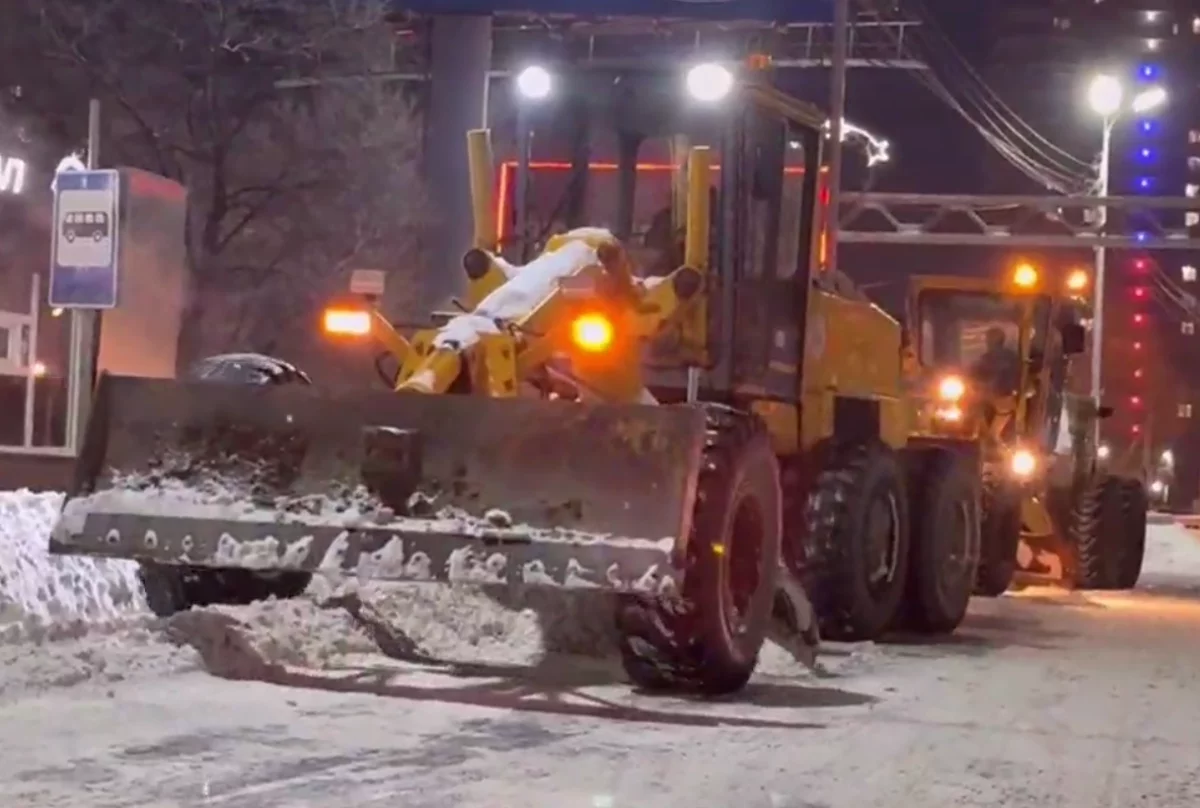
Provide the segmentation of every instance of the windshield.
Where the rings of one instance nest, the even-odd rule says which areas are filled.
[[[927,290],[921,293],[918,302],[918,351],[922,366],[939,368],[952,367],[970,371],[979,368],[995,358],[1018,359],[1019,332],[1024,302],[1018,298],[991,293],[950,290]],[[1044,339],[1047,301],[1039,299],[1034,307],[1032,346],[1035,351]]]
[[[692,146],[708,147],[712,168],[709,195],[715,242],[723,225],[744,228],[749,237],[744,249],[754,256],[746,263],[756,269],[772,263],[786,276],[808,255],[801,245],[802,212],[806,205],[805,164],[810,155],[802,135],[784,131],[783,178],[754,174],[756,156],[774,168],[776,156],[755,152],[754,133],[769,142],[784,125],[776,113],[747,109],[745,154],[734,155],[727,114],[700,114],[680,91],[677,76],[671,72],[637,85],[603,73],[588,73],[579,79],[588,90],[581,104],[591,111],[584,126],[569,114],[543,121],[532,153],[523,200],[518,198],[517,163],[509,162],[502,167],[498,216],[502,240],[509,246],[526,244],[525,256],[552,235],[582,225],[609,229],[622,239],[635,268],[644,275],[665,275],[682,264],[688,153]],[[722,166],[740,158],[750,179],[749,222],[722,222],[719,205],[723,191]],[[777,233],[780,245],[766,243]]]

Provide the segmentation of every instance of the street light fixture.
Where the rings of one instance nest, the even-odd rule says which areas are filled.
[[[696,65],[689,70],[686,77],[686,84],[689,95],[696,100],[707,103],[719,102],[729,95],[733,88],[735,80],[732,72],[722,65],[715,63],[705,63]]]
[[[1164,88],[1156,86],[1137,94],[1134,98],[1131,104],[1131,108],[1134,113],[1141,114],[1148,112],[1166,103],[1167,99],[1167,94]]]
[[[1089,86],[1088,95],[1088,101],[1091,108],[1096,113],[1106,117],[1116,114],[1120,108],[1124,93],[1123,85],[1118,79],[1110,75],[1102,74],[1095,77]]]
[[[516,82],[517,89],[522,98],[532,100],[542,100],[549,96],[553,89],[553,77],[547,69],[538,65],[532,65],[525,68],[517,75]]]
[[[1090,107],[1103,121],[1097,193],[1103,200],[1109,195],[1112,131],[1115,125],[1127,109],[1136,114],[1146,114],[1167,102],[1167,93],[1161,86],[1153,86],[1136,94],[1128,107],[1124,107],[1125,90],[1121,81],[1110,74],[1101,74],[1092,79],[1088,89],[1087,98]],[[1102,394],[1102,371],[1106,250],[1103,245],[1094,248],[1094,301],[1091,382],[1091,395],[1098,407]],[[1098,213],[1098,224],[1102,236],[1107,222],[1107,206],[1102,200]],[[1097,419],[1094,428],[1094,439],[1099,444],[1101,420]]]

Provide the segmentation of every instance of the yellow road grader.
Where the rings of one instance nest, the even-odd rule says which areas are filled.
[[[1091,589],[1131,588],[1139,577],[1145,545],[1147,498],[1142,481],[1109,474],[1099,461],[1094,440],[1096,420],[1112,413],[1087,397],[1070,393],[1071,360],[1085,350],[1088,275],[1080,269],[1062,277],[1044,278],[1031,264],[1021,264],[1005,280],[922,275],[911,279],[907,337],[908,379],[914,390],[933,391],[918,406],[917,433],[957,435],[980,441],[983,477],[983,542],[976,593],[992,597],[1005,592],[1016,577],[1020,584],[1048,583]]]
[[[101,377],[76,478],[51,542],[52,552],[138,558],[151,603],[161,614],[199,604],[297,593],[311,574],[326,571],[384,580],[463,581],[489,586],[549,586],[613,593],[623,661],[630,679],[641,688],[732,692],[748,681],[767,632],[781,626],[794,649],[811,655],[819,637],[870,639],[898,624],[930,632],[951,631],[963,618],[976,574],[979,511],[977,443],[952,436],[910,442],[910,411],[901,382],[901,325],[868,301],[840,293],[823,258],[828,222],[819,200],[825,116],[771,86],[769,73],[700,65],[686,77],[673,69],[592,70],[571,75],[568,89],[591,105],[589,120],[618,124],[621,180],[615,198],[584,193],[583,213],[597,227],[569,227],[544,238],[542,252],[521,267],[505,261],[498,250],[493,157],[487,131],[468,133],[476,243],[463,260],[469,291],[459,310],[414,333],[401,333],[368,298],[349,297],[324,313],[328,333],[376,341],[395,361],[386,392],[349,394],[323,390],[285,362],[220,356],[195,378],[181,381]],[[671,237],[638,241],[637,162],[667,141],[680,157],[670,208]]]

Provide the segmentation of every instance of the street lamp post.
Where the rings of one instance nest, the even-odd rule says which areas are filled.
[[[1101,117],[1103,122],[1097,193],[1103,199],[1109,196],[1112,135],[1115,125],[1126,111],[1123,102],[1125,93],[1122,83],[1114,76],[1102,74],[1094,78],[1088,90],[1088,101],[1092,110]],[[1094,291],[1091,384],[1091,396],[1096,405],[1100,405],[1103,390],[1102,379],[1106,253],[1106,248],[1102,245],[1094,248]],[[1166,102],[1166,92],[1160,87],[1153,87],[1136,94],[1127,110],[1139,114],[1149,112]],[[1107,206],[1102,200],[1098,213],[1099,231],[1104,236],[1107,223]],[[1095,445],[1100,446],[1100,420],[1096,419],[1094,429]]]
[[[553,91],[554,77],[547,69],[538,65],[532,65],[523,69],[516,77],[517,103],[517,139],[518,161],[516,177],[515,200],[516,223],[515,231],[519,239],[519,261],[524,262],[529,259],[528,219],[530,172],[533,132],[531,119],[531,106],[545,100]]]

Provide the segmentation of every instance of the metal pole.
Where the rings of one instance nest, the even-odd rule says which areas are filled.
[[[515,232],[519,240],[518,247],[518,258],[521,263],[529,261],[530,249],[528,238],[529,189],[530,181],[530,166],[532,143],[532,134],[528,104],[525,100],[519,98],[517,104],[517,134],[518,162],[515,189],[516,224]]]
[[[1105,296],[1106,247],[1101,245],[1094,248],[1094,287],[1091,384],[1091,396],[1096,405],[1100,405],[1103,391],[1102,374]],[[1109,116],[1104,119],[1099,171],[1099,194],[1102,199],[1107,198],[1109,189],[1111,138],[1116,116]],[[1107,206],[1102,200],[1098,211],[1101,236],[1106,235]],[[1096,418],[1094,428],[1095,445],[1099,446],[1101,442],[1101,419]]]
[[[28,340],[28,353],[25,384],[24,423],[23,446],[29,448],[33,446],[36,373],[38,351],[37,351],[41,297],[41,275],[35,272],[31,281],[30,308],[30,327]]]
[[[467,131],[487,127],[488,72],[492,59],[492,21],[491,16],[443,14],[432,16],[429,37],[430,80],[427,86],[428,107],[425,119],[427,147],[423,156],[437,217],[436,253],[431,260],[423,291],[427,308],[440,309],[462,292],[465,276],[461,270],[462,256],[473,243],[473,205],[471,200],[469,170],[463,146]]]
[[[68,416],[67,445],[72,451],[77,452],[81,449],[81,434],[88,415],[95,374],[98,349],[98,313],[92,310],[74,309],[70,315],[70,357],[68,391]],[[87,153],[87,169],[92,170],[99,168],[99,154],[101,146],[101,107],[99,99],[92,99],[89,103]]]
[[[830,144],[829,168],[827,182],[829,204],[827,209],[825,229],[828,234],[827,267],[837,268],[840,189],[842,169],[842,142],[845,114],[845,102],[850,0],[834,0],[832,33],[833,37],[832,54]]]

